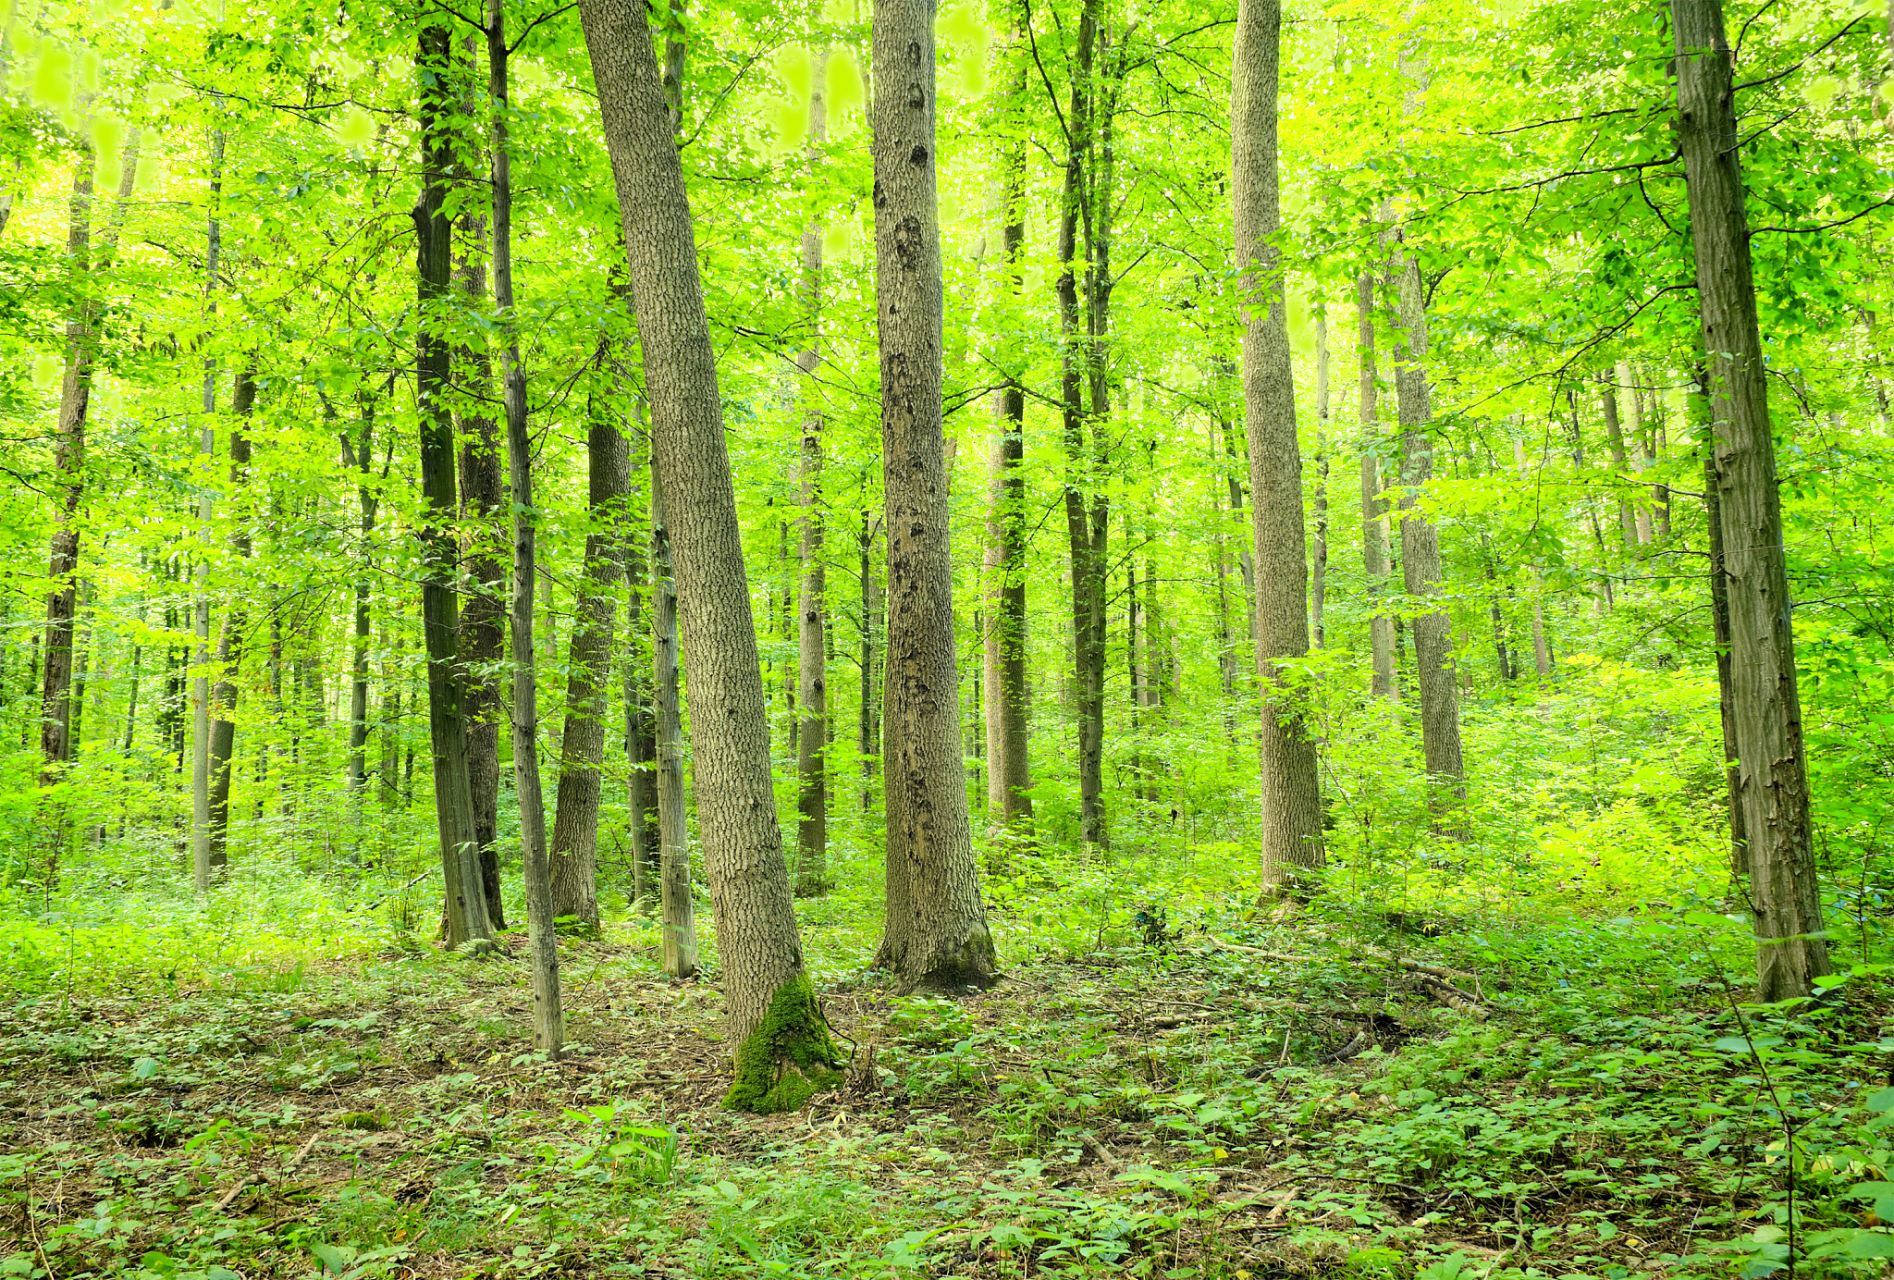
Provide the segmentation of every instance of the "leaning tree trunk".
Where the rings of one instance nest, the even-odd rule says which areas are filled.
[[[503,389],[513,510],[513,578],[509,620],[513,659],[512,750],[522,837],[522,871],[528,915],[535,1048],[546,1061],[557,1061],[563,1054],[564,1024],[553,900],[538,756],[538,714],[533,612],[536,577],[536,525],[526,383],[520,356],[511,256],[510,130],[504,0],[488,0],[486,13],[492,153],[491,169],[494,296],[503,335]],[[604,699],[594,693],[590,727],[602,749]],[[595,549],[601,567],[609,563],[601,542],[587,541],[587,569],[592,569]],[[610,596],[604,598],[604,650],[610,645]],[[597,776],[591,771],[593,828],[596,824]]]
[[[1243,374],[1256,567],[1255,656],[1263,697],[1259,730],[1261,794],[1260,873],[1265,893],[1295,884],[1323,866],[1322,813],[1316,751],[1284,669],[1308,654],[1307,570],[1301,474],[1295,419],[1295,395],[1279,246],[1278,106],[1281,0],[1241,0],[1233,56],[1233,129],[1232,182],[1236,257],[1244,300]]]
[[[1775,455],[1758,323],[1733,95],[1731,61],[1720,0],[1672,0],[1680,149],[1684,160],[1704,351],[1710,377],[1718,499],[1730,617],[1732,691],[1758,963],[1758,998],[1767,1002],[1811,994],[1814,979],[1830,972],[1817,879]]]
[[[986,566],[990,581],[984,644],[987,707],[988,809],[1010,832],[1029,833],[1032,819],[1025,655],[1027,514],[1023,458],[1025,395],[1023,382],[1009,373],[1005,386],[995,393],[997,435],[992,446]],[[1022,143],[1012,146],[1007,159],[1004,241],[1007,269],[1015,299],[1023,292],[1025,151]],[[1023,68],[1014,84],[1015,100],[1023,100],[1025,81]]]
[[[737,1076],[727,1104],[750,1110],[792,1109],[837,1078],[829,1064],[837,1057],[806,976],[771,780],[767,715],[722,419],[720,395],[681,163],[643,5],[627,0],[582,0],[581,13],[614,172],[653,421],[654,453],[672,533],[684,644],[690,669],[699,821],[719,932],[730,1040],[736,1046]]]
[[[450,295],[451,225],[444,211],[457,149],[450,121],[457,107],[448,84],[450,37],[444,26],[430,25],[420,31],[417,66],[423,77],[419,98],[423,173],[420,200],[414,212],[418,243],[418,296],[423,319],[417,334],[417,393],[420,427],[420,466],[425,515],[418,532],[421,544],[423,625],[427,664],[430,739],[446,901],[445,942],[449,949],[465,945],[477,953],[495,947],[480,874],[473,800],[468,771],[465,692],[458,644],[457,549],[453,529],[456,493],[449,343],[442,331],[441,312]]]
[[[796,358],[805,405],[801,446],[801,504],[797,704],[800,716],[796,738],[798,761],[798,852],[795,889],[799,896],[820,896],[828,887],[827,850],[827,619],[824,555],[825,518],[822,492],[824,411],[820,389],[814,375],[820,361],[820,331],[822,288],[822,227],[819,221],[809,224],[802,237],[802,290],[808,325],[808,343]],[[818,59],[811,103],[809,159],[813,167],[826,136],[825,74],[826,52]]]
[[[1357,280],[1360,448],[1360,482],[1363,519],[1363,559],[1369,597],[1378,606],[1386,603],[1390,577],[1389,528],[1380,475],[1380,445],[1377,433],[1378,392],[1375,352],[1374,301],[1375,281],[1371,274],[1363,272]],[[1379,606],[1369,619],[1373,674],[1372,695],[1398,706],[1399,699],[1394,670],[1394,620]]]
[[[226,612],[221,629],[217,659],[222,675],[213,695],[213,714],[209,742],[210,789],[208,807],[209,864],[214,868],[226,867],[232,763],[236,732],[237,684],[247,612],[239,597]],[[232,408],[235,418],[230,435],[230,479],[234,493],[241,490],[251,458],[251,445],[243,426],[254,406],[257,389],[254,364],[241,367],[234,383]],[[252,542],[246,522],[248,513],[240,503],[232,516],[236,526],[231,535],[231,550],[240,561],[251,558]]]
[[[607,692],[611,664],[616,598],[622,571],[616,531],[630,486],[629,444],[609,416],[593,416],[588,429],[588,496],[592,527],[586,539],[583,577],[575,594],[575,619],[569,641],[567,694],[555,817],[550,846],[553,916],[574,917],[595,933],[599,927],[596,853],[606,726]]]
[[[943,297],[936,187],[935,60],[932,0],[877,0],[873,32],[876,261],[884,495],[888,541],[888,600],[884,710],[887,925],[877,965],[896,972],[901,988],[963,992],[970,986],[989,986],[997,977],[994,947],[981,902],[963,771],[955,645],[949,509],[941,402]]]

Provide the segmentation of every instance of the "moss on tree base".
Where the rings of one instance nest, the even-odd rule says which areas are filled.
[[[839,1086],[843,1077],[836,1067],[842,1057],[830,1034],[807,977],[801,976],[777,990],[761,1024],[740,1044],[735,1057],[735,1080],[724,1100],[725,1108],[759,1114],[786,1112],[799,1109],[816,1093]]]

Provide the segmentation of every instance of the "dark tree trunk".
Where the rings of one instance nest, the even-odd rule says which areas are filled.
[[[235,717],[243,636],[248,616],[240,593],[223,618],[217,660],[222,674],[213,696],[210,753],[209,834],[211,866],[216,869],[228,865],[229,800],[236,729]],[[251,445],[243,427],[254,406],[257,390],[254,365],[241,368],[234,383],[232,408],[235,417],[230,436],[230,479],[234,491],[240,493],[251,458]],[[231,540],[232,551],[239,560],[249,560],[253,549],[247,522],[250,515],[239,497]]]

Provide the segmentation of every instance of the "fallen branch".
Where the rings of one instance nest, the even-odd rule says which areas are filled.
[[[1275,952],[1260,948],[1227,942],[1212,935],[1205,934],[1208,940],[1213,946],[1222,949],[1286,963],[1313,963],[1314,957]]]
[[[225,1192],[214,1205],[214,1212],[223,1213],[245,1189],[260,1179],[261,1175],[260,1170],[249,1173]],[[282,1170],[285,1175],[291,1174],[297,1169],[320,1138],[322,1134],[317,1134],[301,1147]]]

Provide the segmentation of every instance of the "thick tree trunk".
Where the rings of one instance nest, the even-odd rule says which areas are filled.
[[[1424,289],[1417,257],[1404,253],[1399,260],[1399,323],[1396,347],[1397,393],[1402,430],[1401,527],[1403,580],[1408,596],[1423,605],[1437,595],[1443,579],[1437,529],[1416,505],[1419,491],[1432,477],[1431,402],[1424,362],[1428,353]],[[1449,616],[1438,607],[1413,618],[1412,628],[1424,760],[1435,789],[1435,806],[1441,831],[1464,836],[1464,768]]]
[[[494,417],[482,402],[491,402],[493,387],[490,355],[484,345],[456,347],[454,355],[465,406],[460,417],[459,485],[461,547],[467,582],[457,626],[467,721],[467,761],[482,886],[493,928],[506,929],[497,834],[500,775],[498,741],[503,711],[498,673],[505,656],[505,604],[507,569],[501,553],[506,536],[502,526],[505,497],[503,444]],[[487,251],[487,218],[471,206],[461,213],[455,280],[462,304],[470,311],[485,310],[488,291],[484,258]],[[461,147],[471,163],[480,150],[463,138]]]
[[[795,887],[798,896],[820,896],[828,889],[827,846],[828,787],[827,774],[827,618],[822,477],[824,464],[823,437],[825,414],[820,388],[813,375],[819,366],[822,289],[822,225],[818,220],[806,227],[802,240],[802,289],[809,339],[797,358],[804,404],[801,461],[800,583],[798,589],[798,655],[797,703],[801,712],[796,739],[798,760],[798,850]],[[818,58],[810,109],[811,164],[826,138],[825,74],[826,52]]]
[[[809,993],[771,781],[767,717],[723,426],[717,373],[702,295],[689,205],[644,7],[629,0],[582,0],[581,11],[616,182],[653,420],[654,451],[675,557],[683,636],[691,674],[698,812],[717,921],[731,1043],[737,1046],[739,1076],[730,1103],[756,1110],[798,1105],[833,1074],[812,1065],[835,1052]]]
[[[445,26],[424,26],[419,35],[417,66],[422,81],[419,97],[423,173],[420,200],[414,212],[418,243],[418,295],[423,318],[417,337],[417,395],[420,423],[420,470],[426,514],[420,526],[424,644],[426,649],[430,740],[446,903],[445,942],[449,950],[464,945],[478,954],[495,946],[480,873],[473,800],[468,771],[465,693],[458,643],[457,548],[452,526],[455,512],[455,458],[450,397],[450,351],[438,316],[450,293],[451,224],[443,211],[457,154],[451,120],[456,104],[449,82],[450,40]]]
[[[651,475],[651,494],[655,719],[655,796],[660,854],[661,902],[661,961],[667,973],[680,978],[694,976],[699,966],[683,773],[683,735],[680,690],[677,592],[672,573],[672,552],[661,479],[654,464]]]
[[[888,541],[888,602],[885,698],[887,923],[877,965],[894,971],[902,988],[958,992],[990,985],[997,977],[994,947],[981,900],[962,768],[949,519],[941,398],[943,299],[936,184],[935,59],[932,0],[876,0],[873,38],[876,261],[884,495]]]
[[[210,791],[208,805],[209,856],[212,868],[226,867],[233,754],[236,734],[235,712],[237,707],[243,633],[247,625],[247,612],[240,593],[226,612],[221,629],[217,660],[222,675],[213,695],[213,715],[209,746]],[[235,418],[230,435],[230,479],[234,493],[245,483],[252,448],[243,424],[253,409],[257,390],[253,364],[240,369],[234,384],[232,408]],[[231,550],[238,560],[250,559],[253,544],[246,523],[249,513],[240,504],[233,516],[236,525],[231,537]]]
[[[503,336],[503,390],[513,511],[513,558],[509,626],[513,660],[512,751],[522,837],[522,870],[528,917],[532,983],[534,1048],[546,1061],[557,1061],[563,1054],[564,1024],[553,897],[538,756],[538,716],[533,614],[537,564],[532,455],[525,376],[520,358],[517,311],[512,270],[508,58],[503,0],[488,0],[486,33],[491,114],[493,274],[495,301]],[[595,838],[598,783],[595,761],[602,756],[604,702],[595,676],[590,687],[587,728],[593,736],[590,806]],[[610,595],[599,591],[595,614],[574,627],[575,640],[588,623],[604,630],[600,666],[610,647]],[[606,572],[610,563],[602,541],[588,537],[586,569]],[[623,493],[623,462],[617,462],[616,488]]]
[[[1322,814],[1316,751],[1283,668],[1308,654],[1307,569],[1300,459],[1295,420],[1295,396],[1279,246],[1278,101],[1281,18],[1280,0],[1241,0],[1233,56],[1232,121],[1232,183],[1236,262],[1243,275],[1243,374],[1256,567],[1255,659],[1263,696],[1259,734],[1261,795],[1260,860],[1265,894],[1301,883],[1323,866]]]
[[[1364,273],[1357,278],[1358,354],[1359,358],[1360,480],[1363,521],[1363,561],[1369,596],[1378,606],[1386,603],[1390,579],[1390,531],[1380,475],[1380,444],[1377,431],[1378,391],[1375,357],[1375,282],[1372,274]],[[1394,662],[1394,618],[1377,607],[1369,620],[1373,671],[1372,695],[1398,706],[1399,699]]]
[[[574,917],[595,933],[600,926],[596,857],[601,784],[616,598],[622,569],[614,528],[620,523],[630,486],[629,444],[610,417],[593,416],[588,429],[588,498],[592,520],[585,546],[584,575],[576,591],[574,624],[569,641],[566,707],[555,816],[550,845],[553,914],[557,917]]]
[[[1733,705],[1758,959],[1758,994],[1766,1002],[1811,994],[1813,980],[1830,972],[1816,870],[1774,446],[1759,333],[1733,95],[1731,60],[1720,0],[1672,0],[1680,149],[1684,160],[1704,351],[1709,372],[1718,498],[1729,609]]]

